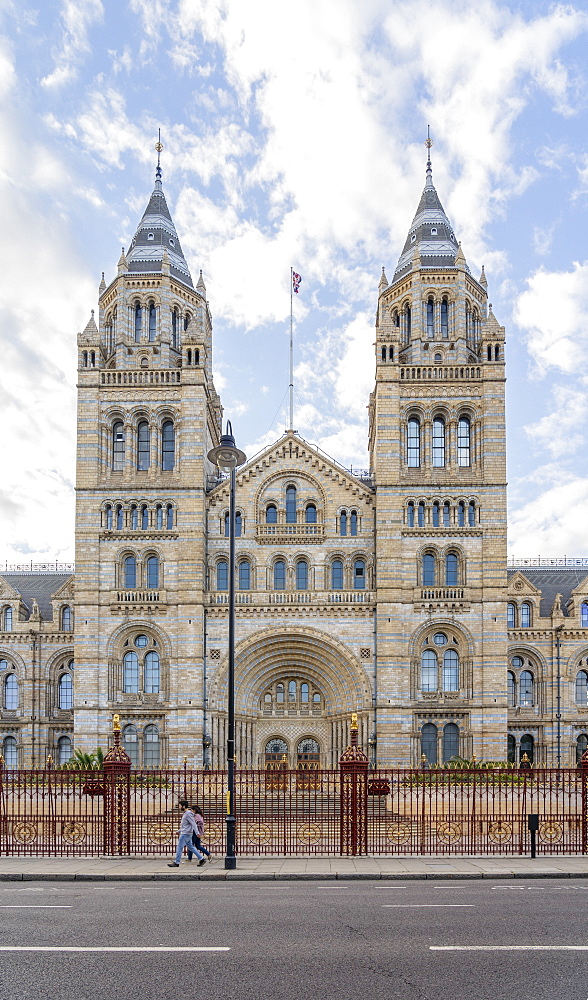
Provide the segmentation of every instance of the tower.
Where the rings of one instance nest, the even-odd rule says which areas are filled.
[[[487,282],[483,269],[478,281],[472,275],[434,186],[429,154],[424,189],[390,285],[382,269],[376,321],[376,383],[370,399],[369,450],[376,483],[376,520],[379,758],[394,763],[418,763],[423,752],[431,763],[473,753],[486,759],[504,759],[506,731],[505,669],[506,665],[506,503],[504,374],[504,333],[487,304]]]
[[[155,187],[128,251],[122,252],[114,280],[100,283],[98,324],[93,315],[78,340],[78,375],[76,521],[75,743],[83,751],[105,744],[112,712],[120,712],[125,746],[134,763],[149,765],[191,753],[202,734],[202,628],[205,579],[205,497],[207,476],[212,472],[206,455],[218,442],[222,409],[212,381],[212,322],[201,272],[195,288],[166,202],[158,154]]]

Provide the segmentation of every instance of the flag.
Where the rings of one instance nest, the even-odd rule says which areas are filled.
[[[298,294],[299,290],[300,284],[302,280],[301,276],[297,272],[292,272],[292,277],[293,289],[294,293]]]

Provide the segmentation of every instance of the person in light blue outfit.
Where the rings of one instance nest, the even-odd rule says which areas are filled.
[[[184,847],[189,847],[199,858],[199,865],[204,864],[206,859],[203,854],[192,846],[192,837],[194,833],[198,834],[198,829],[194,815],[189,808],[189,803],[185,800],[180,800],[179,806],[183,811],[179,830],[179,834],[175,858],[173,862],[168,863],[168,867],[179,867],[182,854]]]

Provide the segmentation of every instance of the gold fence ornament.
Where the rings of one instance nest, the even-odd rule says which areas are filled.
[[[114,714],[113,719],[113,732],[120,732],[121,730],[120,722],[120,718],[119,714]]]
[[[357,730],[358,728],[358,716],[356,712],[353,712],[351,718],[351,729],[353,730]]]

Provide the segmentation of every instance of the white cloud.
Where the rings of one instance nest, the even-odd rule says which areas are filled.
[[[541,268],[527,279],[527,288],[518,298],[515,305],[514,316],[517,325],[527,332],[527,346],[532,359],[541,372],[551,367],[570,373],[581,369],[588,359],[588,330],[586,326],[586,303],[588,299],[588,263],[575,263],[571,272],[550,272]]]
[[[585,447],[588,410],[588,395],[585,386],[581,388],[557,385],[552,392],[555,409],[541,417],[537,422],[527,425],[524,429],[534,447],[560,461],[564,460]]]
[[[85,54],[90,51],[89,33],[92,26],[103,20],[104,8],[101,0],[62,0],[61,19],[63,27],[61,47],[55,54],[55,69],[40,81],[43,86],[49,88],[57,88],[74,80],[77,76]]]
[[[588,507],[588,478],[575,477],[569,481],[552,486],[542,491],[535,499],[512,512],[509,518],[509,553],[521,557],[541,556],[550,557],[565,555],[578,556],[586,554],[586,539],[585,520],[577,514]]]

